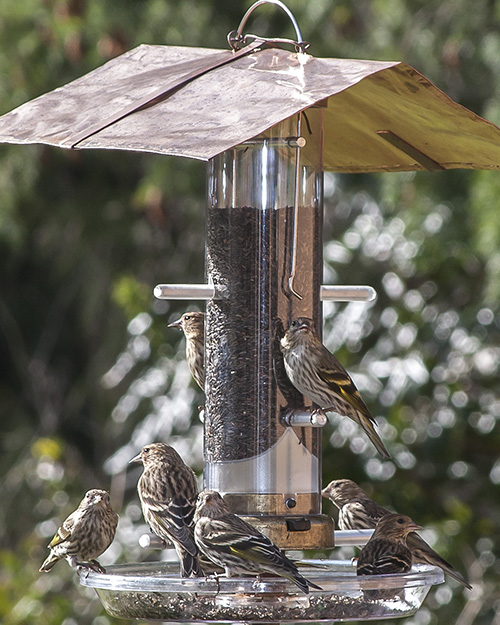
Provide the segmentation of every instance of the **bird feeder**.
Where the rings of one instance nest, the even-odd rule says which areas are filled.
[[[368,301],[376,296],[371,286],[322,286],[323,170],[345,173],[456,169],[498,169],[500,161],[500,130],[450,99],[414,69],[405,63],[316,58],[308,54],[296,20],[279,0],[259,0],[247,11],[237,31],[228,36],[230,50],[142,45],[114,59],[81,78],[25,104],[0,118],[0,141],[10,143],[42,143],[65,148],[134,150],[208,160],[206,262],[206,285],[157,285],[155,297],[206,300],[206,370],[204,418],[204,486],[222,493],[232,511],[245,517],[284,549],[329,549],[335,545],[332,520],[321,512],[321,429],[327,420],[311,411],[285,375],[279,345],[283,330],[297,316],[309,316],[322,328],[321,300]],[[441,570],[415,565],[408,574],[358,578],[350,562],[314,561],[304,573],[324,590],[303,595],[281,578],[179,579],[177,565],[154,563],[110,566],[105,574],[90,572],[80,582],[96,589],[110,615],[122,617],[171,621],[255,622],[362,620],[412,615],[419,607],[431,585],[443,581]],[[289,15],[296,33],[295,40],[270,39],[244,34],[246,22],[255,8],[267,2],[276,5]],[[365,591],[384,588],[394,590],[391,600],[384,591],[377,600]]]

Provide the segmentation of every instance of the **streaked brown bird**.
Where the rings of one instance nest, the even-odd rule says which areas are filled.
[[[410,571],[412,563],[412,554],[407,544],[406,540],[409,533],[418,531],[421,527],[415,523],[407,515],[391,514],[385,516],[378,521],[373,534],[370,539],[360,551],[357,564],[357,575],[375,575],[399,573],[404,573]]]
[[[322,492],[323,497],[328,498],[339,510],[338,527],[342,530],[373,529],[380,519],[392,513],[388,510],[369,498],[363,490],[354,482],[348,479],[333,480]],[[454,569],[452,565],[443,558],[422,538],[412,531],[407,538],[407,544],[412,553],[414,563],[437,566],[465,587],[471,590],[472,586]]]
[[[39,569],[42,572],[49,572],[59,560],[66,558],[72,567],[85,568],[104,573],[104,569],[96,560],[110,545],[114,538],[119,517],[113,510],[110,503],[110,495],[106,490],[92,489],[87,492],[76,510],[69,515],[58,530],[48,546],[50,553]]]
[[[204,380],[205,376],[204,363],[204,336],[205,314],[201,312],[186,312],[179,319],[169,324],[168,327],[174,327],[183,331],[186,339],[186,358],[191,373],[193,377],[202,390],[204,390]]]
[[[193,536],[194,526],[193,520],[198,491],[195,474],[190,467],[186,465],[178,453],[169,445],[162,443],[152,443],[143,447],[140,453],[129,461],[132,463],[137,462],[144,464],[144,471],[139,479],[137,488],[144,517],[154,534],[164,540],[169,540],[173,543],[181,563],[180,576],[184,577],[201,576],[203,572],[197,558],[198,552]]]
[[[337,358],[324,346],[315,330],[312,318],[300,317],[292,321],[285,335],[281,340],[281,346],[286,372],[293,385],[304,395],[310,399],[323,411],[333,411],[348,417],[361,426],[382,457],[391,458],[375,429],[376,422],[362,398],[352,379]]]
[[[195,540],[200,550],[213,562],[224,569],[227,577],[250,573],[257,575],[269,573],[283,577],[297,585],[307,595],[310,587],[321,589],[298,573],[297,565],[289,560],[275,544],[253,526],[229,511],[221,495],[217,491],[205,490],[199,496],[195,516]]]

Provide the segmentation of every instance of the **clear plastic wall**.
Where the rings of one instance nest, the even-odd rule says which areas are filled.
[[[288,427],[285,416],[292,410],[304,410],[303,398],[291,385],[284,371],[278,340],[293,318],[304,315],[314,319],[319,330],[321,326],[320,288],[322,277],[323,108],[317,107],[286,120],[258,137],[216,157],[210,162],[208,178],[207,241],[207,275],[209,283],[213,282],[217,296],[207,304],[206,340],[205,486],[223,493],[235,512],[246,514],[316,514],[320,513],[321,430],[311,427]]]

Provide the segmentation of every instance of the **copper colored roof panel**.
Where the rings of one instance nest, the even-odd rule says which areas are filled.
[[[496,169],[500,168],[500,129],[453,101],[414,69],[404,63],[338,59],[324,59],[276,48],[264,48],[235,58],[231,51],[199,48],[141,45],[68,84],[31,101],[0,117],[0,143],[42,143],[62,147],[117,149],[152,152],[206,160],[263,132],[277,123],[325,99],[325,169],[339,172],[384,171],[467,168]]]

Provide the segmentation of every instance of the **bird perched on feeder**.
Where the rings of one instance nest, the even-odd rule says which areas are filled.
[[[339,510],[338,527],[342,530],[374,529],[380,519],[393,513],[369,498],[363,490],[354,482],[348,479],[333,480],[322,492],[323,497],[328,498]],[[426,564],[439,567],[470,591],[473,587],[443,558],[422,538],[415,531],[407,535],[407,544],[412,553],[413,563]]]
[[[310,587],[322,589],[299,574],[296,564],[289,560],[277,546],[253,526],[229,511],[221,495],[217,491],[206,490],[199,494],[195,516],[195,540],[200,550],[213,562],[224,569],[227,577],[251,573],[258,575],[265,573],[271,573],[285,578],[297,585],[307,595]]]
[[[407,543],[407,535],[422,528],[405,515],[389,514],[379,520],[370,539],[361,550],[357,562],[357,575],[376,575],[398,573],[404,573],[410,571],[412,563],[412,555]]]
[[[183,331],[186,339],[186,358],[191,373],[193,377],[202,390],[204,390],[204,380],[205,376],[204,365],[204,334],[205,314],[201,312],[186,312],[179,319],[169,324],[168,327],[174,327]]]
[[[300,317],[292,321],[281,342],[281,346],[286,372],[291,382],[301,393],[309,398],[322,410],[327,412],[331,410],[348,417],[361,426],[382,457],[391,458],[374,427],[376,423],[349,374],[332,353],[324,346],[315,330],[312,318]]]
[[[42,572],[49,572],[60,559],[66,558],[72,567],[90,569],[104,574],[104,569],[96,560],[110,545],[114,538],[119,517],[113,510],[110,504],[110,495],[106,490],[92,489],[87,492],[76,510],[69,515],[59,528],[48,546],[50,553],[39,569]]]
[[[180,576],[184,577],[201,576],[203,572],[197,558],[198,552],[193,536],[193,520],[198,491],[195,474],[190,467],[186,465],[178,453],[170,446],[163,443],[152,443],[143,447],[140,453],[130,460],[130,464],[136,462],[144,464],[144,471],[139,479],[137,488],[144,517],[154,534],[164,540],[169,540],[173,543],[181,563]]]

